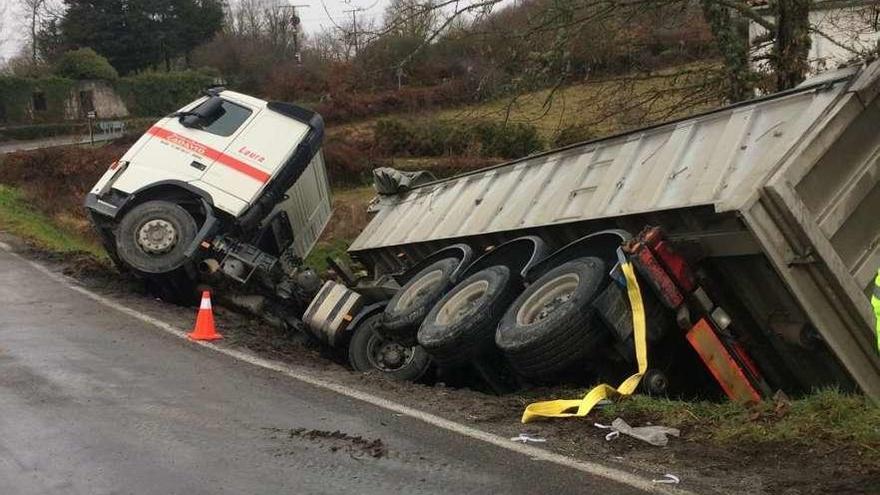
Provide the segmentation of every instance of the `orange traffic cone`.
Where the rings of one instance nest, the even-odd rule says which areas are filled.
[[[209,291],[203,291],[200,306],[197,315],[195,326],[193,330],[188,336],[191,340],[200,340],[211,341],[224,338],[216,331]]]

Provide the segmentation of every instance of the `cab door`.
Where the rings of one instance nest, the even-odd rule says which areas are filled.
[[[144,169],[140,173],[152,176],[152,182],[167,180],[176,180],[191,182],[199,180],[215,166],[224,166],[224,152],[237,135],[257,113],[257,109],[223,99],[220,111],[208,121],[201,123],[197,129],[184,126],[177,117],[170,117],[160,120],[146,132],[152,137],[148,144],[136,156],[130,166]],[[208,99],[204,99],[184,110],[194,110]]]
[[[245,124],[228,147],[225,154],[225,166],[214,166],[202,177],[202,182],[227,193],[249,204],[257,197],[271,177],[284,165],[310,129],[307,125],[268,109],[263,109],[259,116]]]

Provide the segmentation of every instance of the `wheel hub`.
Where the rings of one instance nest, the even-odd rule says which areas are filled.
[[[403,367],[409,363],[413,357],[412,350],[394,342],[383,339],[375,335],[368,344],[368,351],[367,356],[372,365],[379,370],[387,372],[394,371]]]
[[[173,225],[168,221],[161,219],[154,219],[146,222],[138,229],[137,236],[137,240],[138,244],[145,252],[153,254],[160,254],[168,252],[175,246],[177,239],[177,232]]]
[[[573,293],[570,293],[557,297],[548,302],[535,317],[534,323],[542,321],[546,318],[565,303],[571,299]]]
[[[570,303],[578,286],[580,278],[576,273],[565,273],[542,284],[522,305],[516,315],[517,324],[521,326],[536,324],[546,319],[559,310]]]
[[[400,349],[397,348],[400,346],[390,346],[386,345],[382,353],[382,360],[386,365],[394,367],[398,366],[402,363],[403,359],[403,355]]]
[[[489,289],[489,285],[487,281],[483,280],[478,280],[464,287],[453,295],[440,309],[437,315],[436,320],[439,325],[450,325],[460,321],[469,315],[477,306],[481,304]]]

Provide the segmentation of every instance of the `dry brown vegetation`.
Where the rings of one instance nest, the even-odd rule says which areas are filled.
[[[130,140],[120,140],[107,145],[95,147],[87,146],[58,147],[32,151],[14,153],[7,155],[0,170],[0,182],[16,188],[24,201],[50,217],[61,226],[91,239],[93,234],[82,204],[87,193],[113,161],[119,159],[131,143]]]

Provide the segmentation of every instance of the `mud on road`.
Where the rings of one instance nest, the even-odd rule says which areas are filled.
[[[359,389],[392,401],[505,437],[514,437],[523,433],[547,439],[540,447],[562,454],[657,478],[668,472],[681,478],[683,488],[699,493],[762,494],[875,493],[880,483],[880,465],[863,462],[864,458],[853,453],[861,446],[810,448],[784,443],[730,441],[720,444],[699,440],[700,432],[684,428],[679,439],[672,439],[667,447],[657,448],[623,436],[612,442],[604,441],[605,431],[595,428],[593,422],[609,423],[611,419],[595,412],[586,418],[520,424],[520,416],[525,405],[537,399],[578,397],[585,390],[561,387],[541,388],[504,396],[495,396],[468,389],[447,387],[443,383],[421,384],[393,382],[371,373],[357,373],[350,370],[341,351],[328,349],[304,335],[278,328],[258,319],[215,305],[216,324],[225,337],[219,345],[237,348],[305,370],[318,377]],[[6,235],[0,235],[0,240],[13,246],[14,250],[74,279],[86,288],[182,329],[186,329],[193,323],[194,309],[170,305],[147,295],[138,281],[120,274],[88,256],[50,255],[31,248]],[[353,456],[380,458],[390,454],[381,440],[352,437],[341,431],[294,430],[265,431],[285,441],[304,441],[325,449],[335,449]],[[651,417],[624,417],[632,425],[644,425]]]

